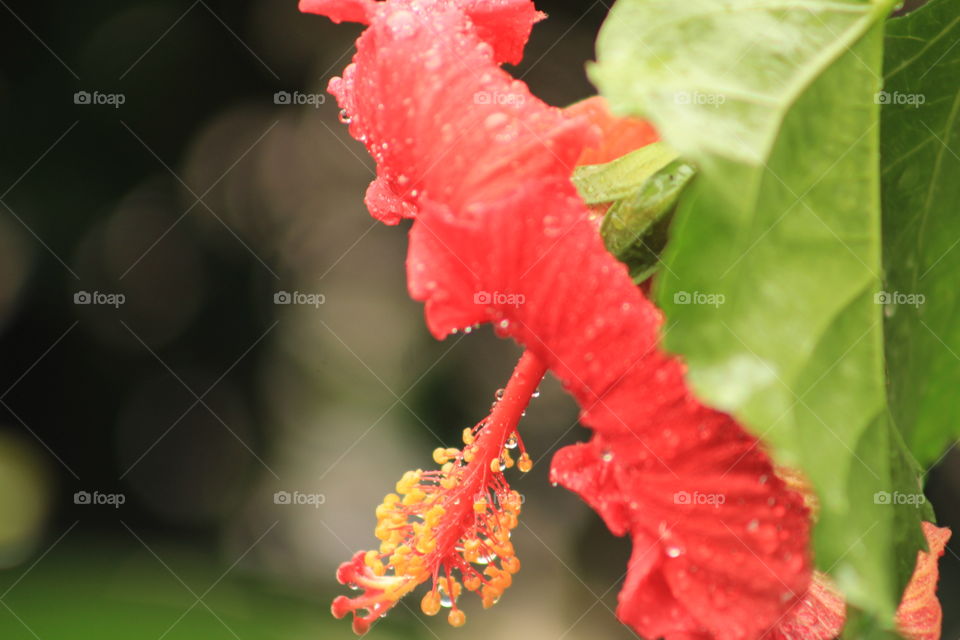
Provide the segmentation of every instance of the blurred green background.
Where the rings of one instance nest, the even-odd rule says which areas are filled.
[[[328,603],[342,590],[332,577],[337,564],[373,542],[374,508],[404,470],[429,465],[434,446],[457,444],[461,430],[480,419],[511,370],[519,350],[485,330],[437,343],[426,332],[420,306],[405,295],[404,232],[373,223],[361,202],[374,167],[363,148],[350,139],[324,86],[348,63],[359,28],[297,13],[295,0],[71,2],[0,2],[0,468],[0,638],[171,638],[350,638],[349,622],[332,620]],[[457,631],[420,613],[412,597],[372,630],[375,638],[488,638],[495,634],[557,639],[634,637],[612,615],[629,552],[576,497],[546,482],[550,455],[559,447],[585,437],[573,402],[549,379],[525,419],[524,438],[538,463],[531,474],[510,478],[527,502],[514,540],[524,567],[500,604],[485,613],[470,595],[463,600],[469,623]],[[551,18],[536,27],[524,63],[514,71],[548,102],[563,105],[593,93],[582,72],[606,5],[555,1],[537,3]],[[932,473],[929,492],[944,524],[960,526],[960,456],[950,453]],[[952,549],[943,562],[942,601],[960,599],[960,562]],[[312,295],[320,304],[274,304],[279,291]],[[944,638],[960,635],[960,614],[947,608]],[[310,496],[314,504],[277,504],[277,491]]]

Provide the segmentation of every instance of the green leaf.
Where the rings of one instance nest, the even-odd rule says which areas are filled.
[[[682,161],[674,161],[652,175],[631,195],[613,203],[605,214],[601,227],[601,233],[607,249],[619,260],[628,266],[631,276],[638,283],[643,282],[657,270],[660,263],[660,255],[667,241],[667,232],[681,192],[694,175],[694,167]]]
[[[575,169],[572,179],[585,203],[589,205],[613,202],[629,196],[639,189],[648,178],[677,158],[676,152],[660,141],[643,147],[605,164],[580,166]]]
[[[886,34],[884,103],[881,123],[885,286],[887,305],[886,334],[891,409],[914,454],[926,465],[937,460],[947,443],[960,437],[960,404],[955,400],[960,381],[960,285],[960,216],[956,210],[960,197],[960,129],[957,125],[960,108],[960,47],[955,46],[960,35],[960,0],[935,0],[915,12],[889,22]]]
[[[600,33],[597,63],[589,73],[618,112],[650,117],[667,143],[698,166],[698,178],[683,195],[663,258],[667,267],[656,282],[658,300],[669,318],[666,348],[685,356],[692,386],[704,401],[731,413],[771,445],[780,462],[801,468],[813,482],[822,502],[813,545],[818,566],[832,574],[850,601],[889,626],[911,563],[924,542],[918,524],[923,512],[911,504],[884,504],[883,496],[915,495],[919,489],[913,463],[892,426],[886,400],[882,307],[873,301],[881,285],[878,91],[882,58],[882,23],[893,1],[731,0],[619,0]],[[699,296],[724,304],[694,304]]]

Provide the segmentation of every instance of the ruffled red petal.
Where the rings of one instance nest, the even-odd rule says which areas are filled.
[[[423,199],[432,199],[462,210],[472,203],[498,198],[532,178],[548,175],[569,175],[590,125],[581,119],[568,119],[562,112],[536,99],[524,83],[516,80],[496,65],[497,59],[518,60],[533,22],[540,17],[529,1],[512,0],[492,3],[475,0],[420,2],[413,0],[390,0],[372,4],[377,16],[357,41],[357,54],[341,78],[334,78],[329,86],[350,122],[351,135],[364,143],[377,162],[378,180],[366,201],[375,217],[392,224],[412,215]],[[358,2],[320,2],[327,14],[338,18],[359,13]]]

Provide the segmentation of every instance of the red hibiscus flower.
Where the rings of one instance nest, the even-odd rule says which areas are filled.
[[[602,113],[594,102],[566,113],[542,103],[498,64],[518,61],[532,24],[542,17],[528,0],[302,0],[301,9],[370,25],[358,39],[355,59],[330,86],[354,137],[363,142],[377,161],[377,176],[365,198],[372,215],[389,223],[413,217],[407,265],[410,295],[425,302],[427,325],[437,338],[486,322],[527,349],[492,415],[464,433],[464,447],[435,450],[439,470],[408,472],[377,509],[379,550],[361,552],[339,569],[339,581],[364,590],[357,598],[338,597],[332,608],[337,618],[352,612],[358,634],[420,583],[433,581],[420,606],[430,615],[449,605],[449,623],[460,626],[466,618],[456,603],[463,590],[478,592],[485,607],[495,603],[520,567],[508,535],[521,509],[502,472],[513,465],[527,471],[531,463],[515,428],[539,380],[549,369],[582,406],[582,422],[595,431],[591,441],[558,451],[550,475],[596,508],[614,534],[631,536],[634,547],[617,614],[646,638],[757,638],[790,613],[808,591],[812,572],[808,549],[810,517],[802,495],[784,484],[758,442],[728,416],[701,405],[685,386],[683,365],[657,347],[663,317],[631,281],[625,268],[605,250],[594,221],[568,178],[577,160],[598,161],[656,138],[649,126],[619,149],[598,142],[604,132],[621,136],[623,123],[591,124]]]

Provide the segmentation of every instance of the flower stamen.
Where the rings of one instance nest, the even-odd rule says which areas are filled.
[[[510,539],[510,531],[517,526],[523,498],[508,486],[502,471],[515,466],[524,473],[532,469],[532,461],[515,429],[546,370],[544,365],[529,351],[523,354],[506,388],[497,392],[497,399],[488,418],[462,432],[463,448],[440,447],[433,450],[433,459],[440,469],[407,471],[396,484],[396,492],[387,494],[376,510],[377,522],[374,535],[381,541],[379,550],[359,551],[337,571],[338,582],[364,591],[355,598],[340,596],[333,601],[332,614],[339,619],[352,612],[354,632],[364,634],[373,622],[420,584],[432,578],[432,589],[421,599],[421,611],[432,616],[449,606],[448,622],[453,626],[463,626],[467,615],[456,606],[463,589],[478,593],[485,609],[495,604],[521,567]],[[515,461],[510,450],[520,448],[520,458]]]

